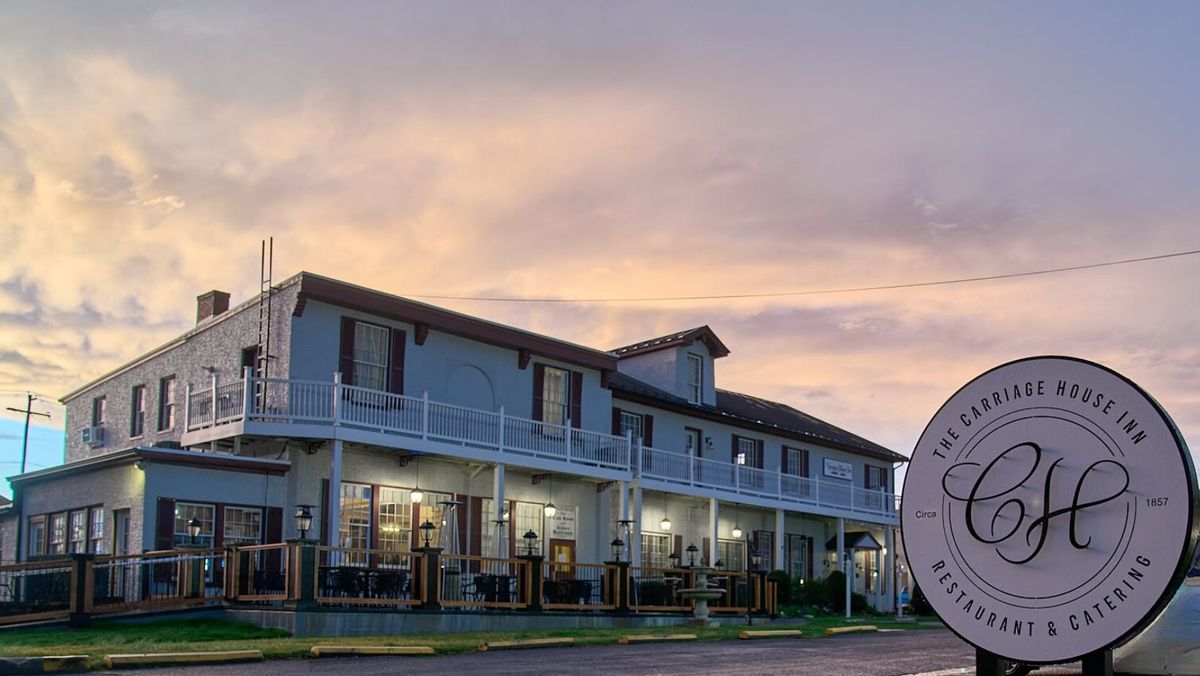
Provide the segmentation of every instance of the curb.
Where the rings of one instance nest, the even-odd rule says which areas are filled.
[[[319,657],[353,655],[395,655],[399,656],[414,655],[431,655],[435,654],[434,648],[427,646],[354,646],[332,645],[316,645],[311,648],[310,652],[313,657]]]
[[[740,632],[738,638],[743,640],[756,639],[796,637],[802,637],[803,633],[799,630],[770,630],[752,631],[748,630]]]
[[[856,633],[874,632],[878,631],[877,627],[873,625],[861,625],[857,626],[834,627],[828,628],[824,631],[824,636],[832,636],[841,634]]]
[[[257,661],[263,661],[264,657],[260,650],[241,650],[239,651],[195,652],[187,653],[153,653],[106,655],[103,660],[104,666],[109,669],[119,666],[159,666],[201,664],[214,664],[234,662]]]
[[[56,656],[0,658],[0,674],[33,674],[53,672],[77,672],[90,670],[91,666],[88,656],[84,655],[70,655],[68,656]]]
[[[618,644],[625,645],[642,643],[665,642],[692,641],[697,640],[697,635],[693,634],[671,634],[669,635],[622,635],[618,640]]]
[[[574,645],[576,639],[572,638],[545,638],[541,639],[534,639],[511,641],[505,641],[485,642],[480,644],[479,651],[549,647],[565,646]]]

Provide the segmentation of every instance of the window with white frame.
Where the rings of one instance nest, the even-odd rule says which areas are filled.
[[[46,554],[65,554],[67,551],[67,515],[64,513],[50,515],[49,536],[48,545]]]
[[[229,546],[241,546],[259,544],[262,540],[262,510],[258,508],[228,506],[224,508],[223,543]]]
[[[508,543],[508,537],[510,520],[508,513],[504,514],[504,523],[498,525],[494,499],[489,498],[482,498],[482,512],[480,529],[481,537],[481,552],[482,556],[506,558],[510,555]]]
[[[570,400],[571,373],[567,370],[545,365],[544,370],[542,391],[543,403],[542,421],[559,425],[565,424],[569,414]]]
[[[795,476],[805,477],[809,477],[809,454],[806,449],[783,447],[783,452],[785,456],[783,467],[784,473]]]
[[[771,531],[760,531],[755,532],[755,547],[761,557],[760,566],[760,570],[765,570],[769,571],[775,569],[774,562],[775,549],[774,542],[774,533]]]
[[[339,517],[339,530],[338,547],[362,550],[369,548],[370,540],[371,498],[371,486],[367,485],[343,482],[341,486]],[[366,565],[366,554],[362,552],[346,552],[342,562],[346,565]]]
[[[28,549],[29,555],[34,556],[42,555],[45,551],[46,545],[46,531],[47,527],[46,518],[43,514],[42,516],[30,517],[29,522]]]
[[[653,568],[668,568],[670,564],[670,534],[643,533],[641,541],[641,566]]]
[[[431,522],[435,528],[430,533],[430,546],[434,547],[441,546],[441,540],[442,528],[446,519],[445,507],[442,503],[449,502],[454,499],[454,495],[449,493],[442,493],[426,491],[420,504],[418,528],[427,521]],[[423,531],[420,537],[424,537]]]
[[[745,570],[745,551],[744,542],[733,540],[719,540],[717,550],[718,556],[718,560],[722,562],[723,569],[731,571],[740,571]]]
[[[788,534],[787,539],[788,573],[791,578],[800,578],[802,582],[811,578],[811,572],[808,568],[808,538],[804,536]]]
[[[644,444],[644,423],[643,416],[638,414],[625,411],[621,411],[619,421],[619,434],[623,437],[628,437],[631,433],[634,440],[642,440]]]
[[[106,396],[95,397],[93,401],[92,414],[92,426],[101,426],[105,424],[106,420]]]
[[[146,385],[137,385],[132,388],[131,393],[131,404],[130,437],[136,437],[140,436],[144,433],[145,421],[146,397]]]
[[[105,514],[103,508],[97,507],[90,510],[89,526],[88,541],[89,539],[88,552],[100,554],[105,553],[104,535],[105,537],[104,518]]]
[[[356,321],[354,338],[352,383],[356,386],[377,390],[387,390],[387,374],[390,345],[389,328]]]
[[[412,511],[410,497],[411,489],[403,488],[379,487],[378,539],[378,549],[397,554],[411,552],[412,528]],[[403,565],[402,556],[385,556],[382,564],[388,566]]]
[[[203,546],[213,546],[215,527],[215,506],[211,504],[175,502],[175,511],[174,542],[177,545],[193,543],[188,530],[188,525],[193,518],[198,520],[200,525],[200,531],[195,540],[195,544]]]
[[[69,552],[74,553],[79,553],[86,552],[87,548],[87,510],[76,510],[69,513]]]
[[[519,553],[523,552],[524,541],[523,537],[527,532],[532,531],[538,535],[538,541],[542,542],[545,536],[543,520],[544,516],[543,505],[537,503],[517,502],[515,518],[515,536],[518,542]]]
[[[687,354],[687,361],[686,393],[689,403],[696,404],[700,404],[702,400],[703,376],[703,360],[699,355]]]
[[[761,469],[763,465],[763,457],[762,446],[759,440],[738,436],[736,439],[737,443],[735,460],[737,464]]]
[[[174,426],[175,416],[175,376],[168,376],[160,380],[159,391],[159,412],[158,427],[159,431],[171,430]]]

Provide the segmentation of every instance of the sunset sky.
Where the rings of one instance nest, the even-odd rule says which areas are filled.
[[[258,292],[260,240],[274,235],[276,279],[306,270],[402,295],[604,298],[749,294],[877,286],[1041,270],[1200,249],[1200,3],[580,2],[0,3],[0,408],[23,406],[25,389],[43,394],[61,429],[60,396],[193,326],[196,294],[215,288],[232,292],[236,303]],[[717,365],[718,386],[782,401],[908,455],[936,409],[963,383],[996,364],[1033,354],[1066,354],[1098,361],[1125,374],[1154,395],[1200,448],[1198,254],[1148,262],[1010,280],[882,291],[721,300],[544,304],[430,300],[446,307],[602,349],[708,323],[733,352]],[[17,473],[21,416],[0,409],[0,476]],[[61,435],[42,429],[32,470],[61,459]]]

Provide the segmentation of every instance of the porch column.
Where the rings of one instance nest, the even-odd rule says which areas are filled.
[[[844,517],[838,517],[837,524],[838,528],[837,535],[837,549],[835,557],[835,561],[840,565],[840,569],[843,573],[845,578],[845,616],[849,619],[851,612],[850,608],[852,576],[853,570],[847,571],[845,551],[845,521]]]
[[[785,541],[785,511],[782,509],[775,509],[775,549],[773,561],[775,569],[781,569],[787,571],[790,578],[790,571],[788,567],[788,562],[785,561],[786,552]]]
[[[327,506],[328,522],[325,526],[327,537],[326,541],[329,546],[340,546],[339,536],[340,518],[340,485],[342,481],[342,459],[343,441],[335,439],[332,443],[329,488],[329,492],[327,496]]]
[[[630,512],[629,497],[629,482],[620,481],[619,484],[620,491],[619,502],[619,520],[628,520]]]
[[[891,526],[887,526],[885,532],[885,544],[887,552],[885,559],[886,583],[886,588],[889,593],[888,602],[888,610],[894,610],[898,608],[898,594],[895,577],[896,569],[895,561],[896,557],[895,544],[895,535],[894,530]]]
[[[493,503],[495,510],[495,518],[491,524],[481,524],[480,528],[496,528],[496,554],[498,558],[508,558],[508,545],[506,541],[507,530],[507,523],[503,524],[497,522],[503,518],[503,513],[506,506],[505,493],[505,484],[506,468],[504,464],[497,463],[494,467],[493,478]]]
[[[714,498],[709,498],[709,545],[708,558],[709,566],[713,566],[718,559],[718,540],[719,532],[718,528],[719,520],[719,504],[718,500]]]
[[[640,480],[636,478],[632,482],[631,490],[632,492],[632,511],[633,527],[630,539],[630,557],[631,565],[641,566],[642,508],[642,490],[640,486]]]

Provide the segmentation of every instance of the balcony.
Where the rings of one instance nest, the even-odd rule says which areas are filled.
[[[185,431],[181,443],[190,446],[243,435],[345,440],[554,471],[565,471],[608,480],[629,480],[638,475],[645,488],[836,516],[856,517],[889,523],[897,521],[896,498],[891,493],[852,486],[849,481],[809,478],[689,455],[683,452],[646,447],[624,437],[506,415],[503,409],[493,412],[342,384],[337,376],[332,382],[252,377],[247,373],[241,380],[200,390],[189,387],[185,402]]]

